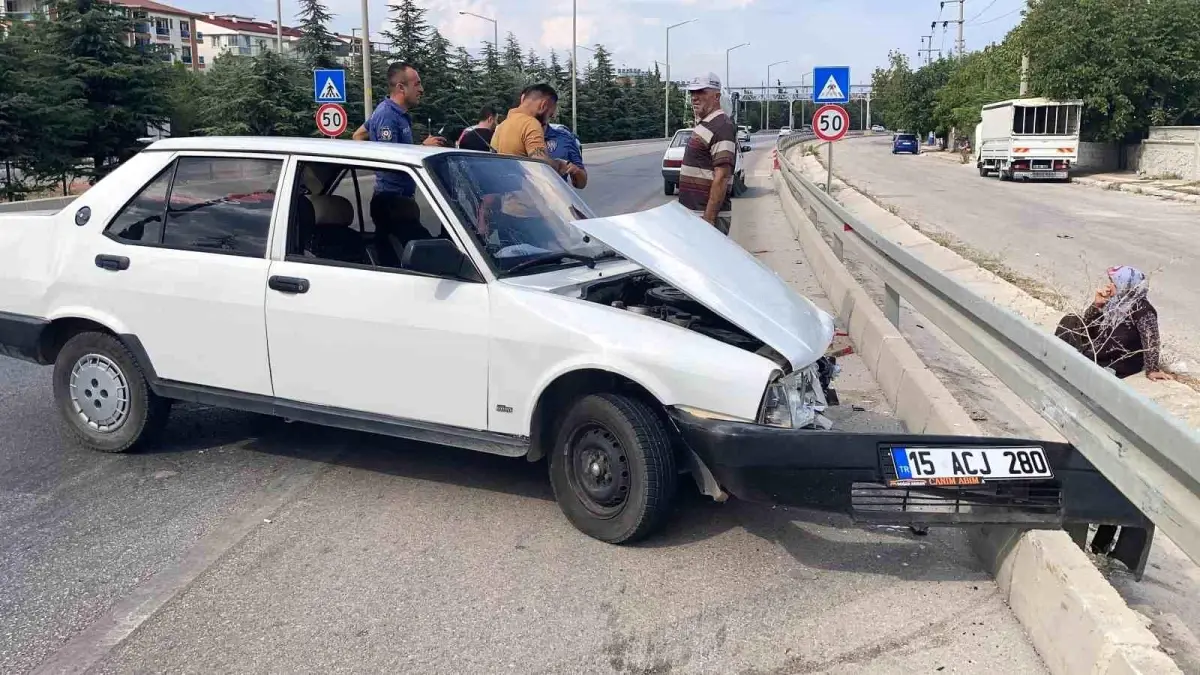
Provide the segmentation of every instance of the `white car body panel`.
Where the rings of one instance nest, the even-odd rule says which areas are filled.
[[[491,351],[490,404],[491,431],[527,435],[537,398],[557,377],[576,370],[597,369],[622,375],[644,387],[664,405],[686,405],[754,421],[769,378],[779,367],[766,358],[726,344],[668,322],[576,298],[527,288],[517,279],[495,283],[491,297],[493,338]],[[512,408],[511,413],[497,413],[496,406]]]
[[[474,429],[486,429],[489,331],[488,285],[393,272],[284,261],[273,262],[270,274],[308,279],[311,285],[305,294],[290,294],[271,291],[266,294],[266,319],[275,396],[289,400]]]
[[[834,328],[831,316],[794,291],[773,271],[731,239],[676,202],[635,214],[575,221],[575,225],[628,258],[640,264],[735,325],[762,340],[786,358],[796,370],[809,365],[822,356],[832,340]]]

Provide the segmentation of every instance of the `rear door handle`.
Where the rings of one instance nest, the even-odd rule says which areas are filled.
[[[305,293],[309,290],[310,284],[307,279],[294,277],[280,276],[271,276],[268,283],[269,287],[274,290],[286,293]]]
[[[100,254],[95,257],[95,265],[100,268],[115,271],[119,271],[128,269],[130,265],[129,257],[104,254]]]

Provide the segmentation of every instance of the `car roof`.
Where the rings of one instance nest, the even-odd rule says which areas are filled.
[[[216,136],[184,137],[162,139],[150,145],[143,151],[246,152],[298,154],[418,164],[430,156],[452,151],[454,149],[409,144],[276,136],[270,137]]]

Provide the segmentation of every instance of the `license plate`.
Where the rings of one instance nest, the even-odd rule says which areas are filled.
[[[1066,172],[1047,170],[1036,170],[1032,172],[1034,178],[1066,178]]]
[[[1034,446],[1022,447],[978,447],[966,448],[892,447],[890,451],[895,465],[897,478],[888,482],[892,486],[938,485],[942,486],[975,485],[990,481],[1053,478],[1053,474],[1042,448]]]

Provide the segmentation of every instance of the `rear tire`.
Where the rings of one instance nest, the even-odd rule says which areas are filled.
[[[664,180],[664,194],[667,196],[672,196],[675,191],[675,184],[668,180]]]
[[[981,177],[987,177],[989,173],[989,170],[986,165],[982,165],[978,167],[979,175]]]
[[[567,518],[577,529],[598,540],[614,544],[629,543],[644,537],[659,527],[669,514],[677,488],[676,462],[665,426],[652,409],[640,400],[617,394],[606,393],[587,396],[578,400],[563,418],[549,462],[550,479],[556,499]]]
[[[54,364],[53,387],[55,400],[69,430],[85,446],[98,451],[110,453],[125,452],[152,438],[165,426],[170,410],[170,401],[157,396],[150,389],[142,370],[132,353],[113,335],[100,332],[83,332],[72,337],[63,345]]]

